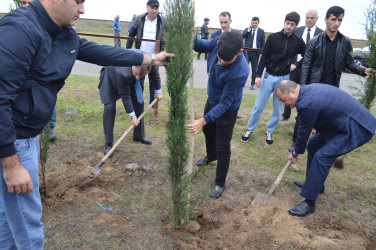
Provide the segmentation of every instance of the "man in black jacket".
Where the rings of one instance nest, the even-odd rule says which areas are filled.
[[[289,78],[289,72],[295,70],[297,66],[301,63],[291,64],[293,58],[298,54],[304,54],[305,48],[305,43],[301,38],[294,35],[294,31],[300,20],[299,14],[295,12],[292,12],[286,15],[283,30],[279,32],[271,34],[268,38],[265,45],[257,71],[255,82],[257,87],[260,88],[253,110],[248,123],[247,128],[241,139],[243,142],[247,142],[254,129],[256,128],[266,104],[271,94],[273,94],[273,113],[271,118],[266,127],[266,145],[272,145],[273,143],[272,132],[275,130],[278,124],[281,110],[281,103],[276,96],[275,89],[278,83]],[[261,79],[264,69],[265,66],[267,68],[261,85]]]
[[[340,82],[342,71],[344,67],[361,76],[370,75],[373,70],[370,68],[366,68],[356,64],[352,56],[352,46],[350,38],[343,35],[338,30],[342,23],[344,16],[344,9],[338,6],[333,6],[327,10],[325,21],[326,23],[326,30],[322,33],[311,40],[308,46],[303,60],[301,77],[300,81],[301,85],[312,83],[324,83],[338,87]]]
[[[201,27],[201,39],[207,40],[209,37],[209,32],[208,25],[210,20],[209,18],[205,18],[204,20],[204,24]],[[201,59],[200,58],[201,52],[198,52],[197,60]],[[205,53],[205,60],[207,60],[207,53]]]
[[[129,37],[133,37],[146,39],[157,40],[163,40],[163,31],[165,27],[165,21],[159,13],[159,5],[160,5],[158,0],[148,0],[146,8],[148,12],[138,16],[131,29],[129,33]],[[161,83],[159,71],[159,67],[152,67],[151,72],[148,74],[149,78],[149,84],[150,98],[149,103],[153,102],[154,94],[154,85],[160,85]],[[162,51],[162,43],[160,43],[160,48],[156,48],[156,42],[135,41],[135,48],[150,54],[155,54],[157,49]],[[129,50],[132,46],[133,40],[128,40],[126,46]]]

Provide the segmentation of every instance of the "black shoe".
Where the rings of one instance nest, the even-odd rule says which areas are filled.
[[[243,118],[239,115],[237,115],[237,119]]]
[[[216,184],[214,188],[210,193],[210,197],[216,199],[217,199],[221,196],[225,189],[225,186],[221,187],[217,185]]]
[[[107,143],[105,144],[104,155],[108,155],[107,154],[112,148],[112,143]],[[111,158],[112,158],[113,154],[112,154],[108,157]]]
[[[288,151],[291,153],[293,153],[296,145],[296,142],[291,142],[293,143],[289,146]]]
[[[215,160],[211,160],[209,161],[207,156],[205,156],[205,157],[201,159],[198,161],[197,160],[196,166],[201,166],[206,165],[211,162]]]
[[[311,206],[305,201],[302,201],[296,206],[288,211],[290,215],[294,216],[303,217],[304,217],[309,214],[314,212],[315,210],[315,205]]]
[[[133,138],[133,141],[138,142],[140,142],[144,144],[148,145],[152,144],[152,142],[146,138],[145,137],[141,139],[137,138]]]
[[[290,117],[286,117],[282,115],[279,119],[281,121],[287,121],[289,118]]]
[[[296,180],[295,182],[294,180],[294,184],[301,188],[302,188],[305,182],[305,181]],[[320,193],[324,193],[325,189],[325,188],[324,184],[322,188],[320,191]]]

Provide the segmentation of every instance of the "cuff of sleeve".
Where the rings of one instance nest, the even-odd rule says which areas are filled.
[[[161,94],[162,92],[160,88],[159,90],[155,90],[155,94]]]
[[[15,148],[14,143],[12,143],[4,146],[0,146],[0,158],[5,158],[16,154],[17,152]]]
[[[208,123],[212,122],[212,121],[209,115],[207,114],[205,114],[203,118],[205,119],[206,123]]]
[[[129,112],[129,116],[131,119],[134,115],[135,117],[135,112],[134,111],[130,113]]]

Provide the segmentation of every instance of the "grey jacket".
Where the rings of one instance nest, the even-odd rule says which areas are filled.
[[[130,31],[129,32],[129,37],[143,38],[143,32],[145,20],[147,13],[137,16],[136,20],[133,25]],[[157,16],[157,23],[156,40],[163,40],[163,31],[165,28],[165,22],[164,17],[163,19],[159,13]],[[131,48],[133,43],[133,40],[128,40],[126,46],[127,50]],[[135,44],[136,49],[139,49],[141,45],[141,41],[136,41]],[[163,44],[161,41],[161,45],[160,49],[162,52],[163,48]]]

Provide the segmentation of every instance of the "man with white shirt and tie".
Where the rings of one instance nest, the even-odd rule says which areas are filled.
[[[318,14],[317,10],[313,9],[310,9],[306,14],[305,22],[305,26],[297,27],[294,33],[295,35],[302,38],[306,44],[307,45],[311,38],[323,32],[323,30],[317,27],[316,23],[318,19]],[[298,83],[300,82],[301,70],[301,68],[297,68],[296,70],[291,72],[290,75],[290,80],[294,81]],[[291,114],[291,110],[292,109],[287,106],[284,107],[284,112],[279,120],[284,121],[289,119]],[[295,63],[301,60],[302,59],[302,55],[298,55],[294,59],[293,63]],[[295,143],[296,139],[296,133],[294,130],[293,140]],[[291,145],[291,150],[292,150],[295,145]]]
[[[259,28],[258,27],[260,22],[258,17],[253,17],[250,25],[243,31],[242,36],[245,39],[244,46],[245,47],[257,49],[263,49],[265,44],[265,33],[263,29]],[[251,88],[253,91],[255,88],[255,83],[256,73],[259,61],[259,57],[260,58],[262,53],[259,51],[245,51],[245,55],[248,62],[251,62],[252,71],[252,75]]]

